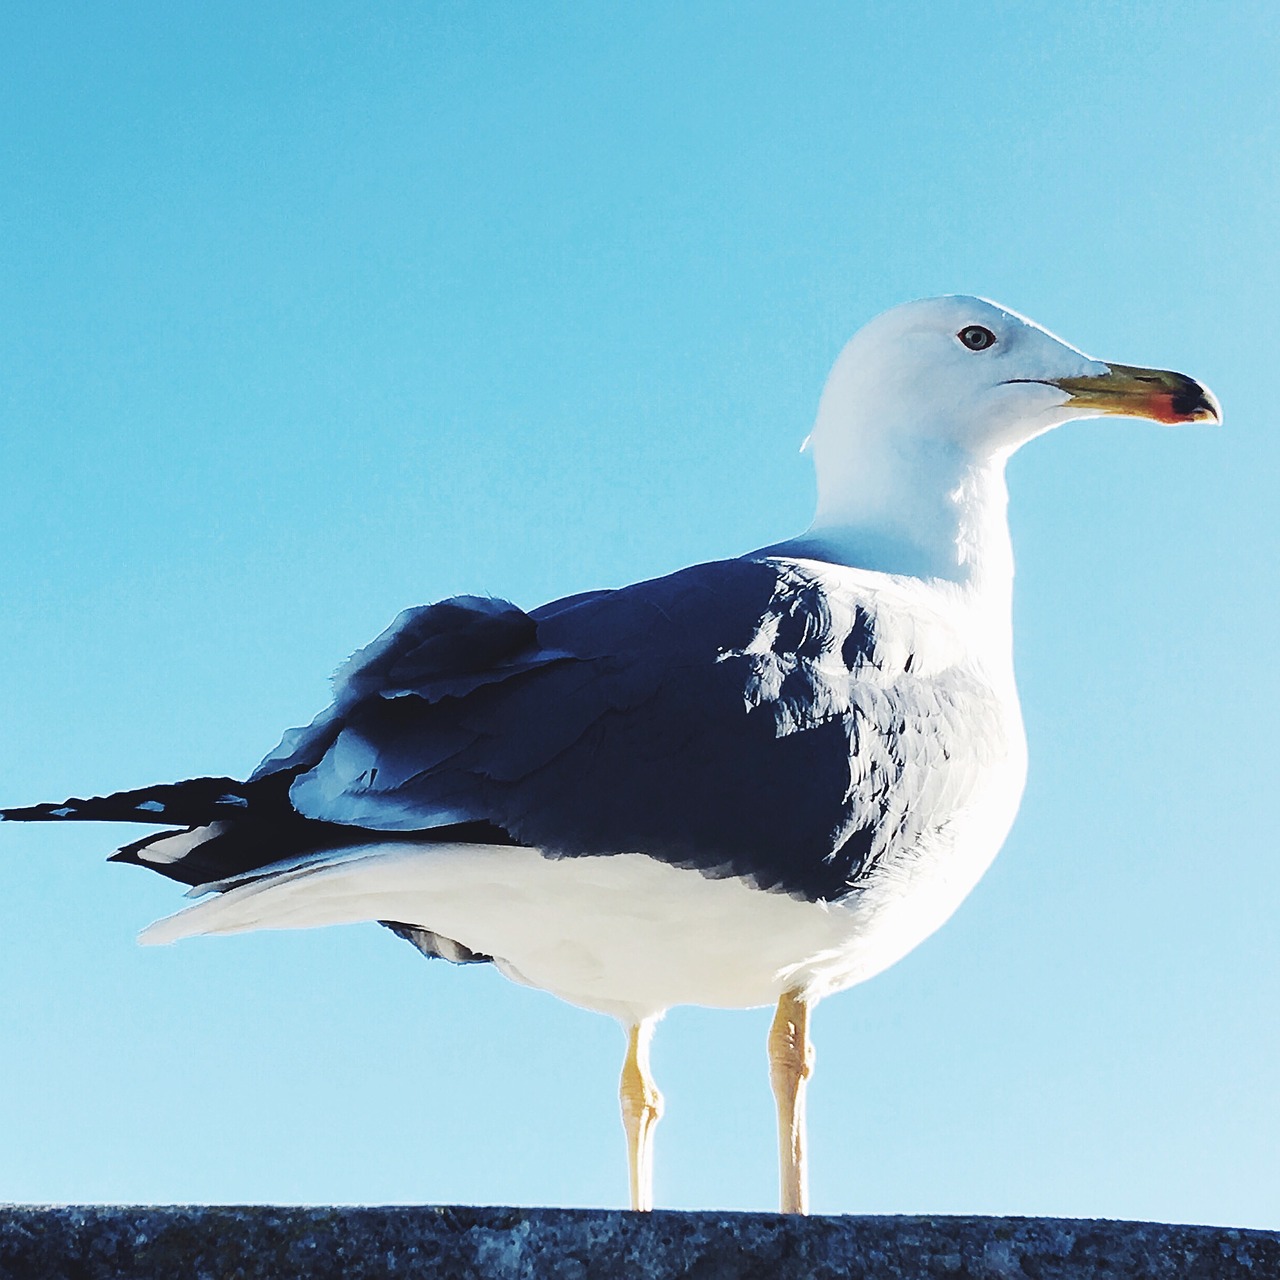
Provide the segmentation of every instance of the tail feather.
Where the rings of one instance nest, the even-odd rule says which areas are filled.
[[[0,810],[0,822],[84,821],[142,823],[166,828],[120,847],[109,860],[142,866],[191,887],[194,894],[215,893],[219,896],[155,923],[140,938],[145,943],[167,942],[199,932],[233,932],[265,926],[251,912],[242,919],[230,908],[256,902],[263,892],[311,875],[330,853],[343,862],[342,851],[406,842],[452,844],[517,845],[511,833],[487,821],[472,821],[417,831],[378,831],[302,817],[288,801],[293,771],[281,771],[246,782],[226,777],[192,779],[99,796]],[[491,958],[417,924],[378,920],[425,955],[460,963],[488,963]],[[273,923],[282,928],[319,923],[304,912],[297,920],[287,914]]]
[[[60,803],[48,803],[0,810],[0,821],[50,821],[71,820],[144,823],[165,826],[196,826],[243,814],[251,802],[252,794],[261,784],[250,786],[232,778],[197,778],[170,784],[163,784],[91,798],[72,798]]]
[[[227,777],[198,778],[84,799],[0,810],[0,821],[82,821],[146,823],[168,828],[122,846],[110,860],[143,866],[190,886],[241,874],[305,851],[352,842],[351,832],[334,824],[314,822],[298,815],[288,802],[289,775],[271,775],[248,783]]]
[[[307,819],[290,811],[258,812],[255,808],[238,820],[221,820],[184,829],[153,834],[117,850],[109,860],[142,866],[192,887],[235,880],[274,865],[317,852],[358,843],[367,835],[358,829]]]
[[[188,886],[218,885],[294,859],[334,849],[373,842],[394,843],[407,840],[515,844],[509,833],[485,821],[469,822],[423,831],[384,832],[303,817],[289,803],[290,772],[278,772],[247,782],[229,778],[198,778],[90,798],[0,810],[0,821],[89,821],[146,823],[168,828],[122,846],[110,860],[142,866]]]

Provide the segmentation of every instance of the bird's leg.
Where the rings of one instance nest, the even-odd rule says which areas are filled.
[[[652,1078],[649,1057],[649,1046],[657,1019],[652,1017],[628,1026],[628,1047],[620,1082],[620,1097],[623,1126],[627,1136],[631,1205],[632,1210],[650,1211],[653,1206],[653,1131],[663,1111],[663,1099]]]
[[[780,1211],[786,1213],[808,1213],[808,1196],[805,1109],[806,1082],[813,1070],[814,1054],[808,1031],[810,1003],[797,992],[787,992],[780,998],[768,1038],[770,1077],[778,1112],[780,1187]]]

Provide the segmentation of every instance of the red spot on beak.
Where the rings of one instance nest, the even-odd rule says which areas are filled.
[[[1194,417],[1185,410],[1179,411],[1175,406],[1175,395],[1166,391],[1160,391],[1153,394],[1150,398],[1147,405],[1147,411],[1152,419],[1165,424],[1173,424],[1192,421]]]

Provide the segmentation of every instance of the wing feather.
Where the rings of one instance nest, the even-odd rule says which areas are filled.
[[[990,693],[961,670],[913,674],[914,648],[896,632],[882,644],[876,603],[834,594],[815,571],[781,560],[736,560],[704,565],[618,591],[593,593],[525,614],[506,602],[467,597],[409,612],[339,673],[334,707],[267,759],[263,769],[295,771],[288,796],[308,819],[394,833],[481,821],[553,856],[639,852],[711,874],[745,875],[761,885],[816,899],[847,894],[887,845],[961,804],[978,771],[975,760],[946,761],[948,745],[998,731]]]

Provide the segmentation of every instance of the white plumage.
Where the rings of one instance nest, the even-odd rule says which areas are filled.
[[[525,613],[509,603],[467,597],[408,612],[338,674],[334,704],[306,729],[291,731],[248,781],[205,779],[6,814],[8,818],[105,818],[183,826],[128,846],[117,855],[193,885],[206,899],[145,931],[144,940],[369,921],[388,923],[429,954],[460,961],[491,960],[511,977],[623,1020],[630,1043],[622,1090],[635,1207],[649,1207],[650,1136],[661,1105],[646,1066],[650,1028],[666,1008],[683,1003],[736,1007],[778,1002],[769,1051],[780,1122],[783,1208],[804,1208],[803,1085],[809,1070],[807,1015],[815,1001],[882,971],[945,922],[988,867],[1014,820],[1027,760],[1013,672],[1011,617],[1013,562],[1006,517],[1005,462],[1018,446],[1069,418],[1113,413],[1176,422],[1219,418],[1212,395],[1184,375],[1097,362],[1022,317],[981,299],[957,297],[907,304],[876,319],[851,340],[830,374],[811,438],[818,479],[817,516],[806,534],[733,560],[702,565],[618,591],[590,593]]]

